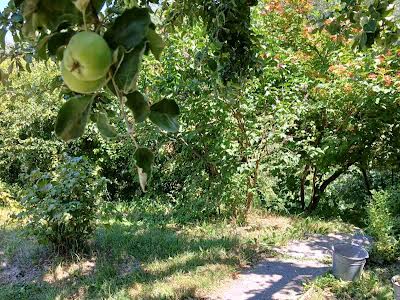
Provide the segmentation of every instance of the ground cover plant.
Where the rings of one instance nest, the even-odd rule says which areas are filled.
[[[317,279],[307,287],[310,291],[310,297],[315,297],[315,299],[322,299],[334,295],[338,299],[393,299],[394,295],[391,280],[392,277],[399,273],[400,267],[398,263],[396,264],[387,264],[383,266],[376,265],[368,266],[361,279],[357,282],[346,282],[337,280],[331,273]]]

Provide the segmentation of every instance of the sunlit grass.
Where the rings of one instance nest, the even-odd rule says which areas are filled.
[[[400,263],[396,263],[391,265],[379,266],[373,265],[369,266],[367,265],[366,269],[359,280],[355,282],[347,282],[337,279],[330,273],[323,276],[319,277],[314,281],[306,286],[306,289],[310,289],[310,297],[313,296],[327,294],[335,294],[336,299],[351,300],[349,299],[366,300],[372,299],[389,300],[394,299],[393,291],[391,281],[391,277],[400,273]]]
[[[260,212],[253,213],[248,224],[241,227],[226,221],[186,225],[181,225],[168,214],[154,208],[147,211],[130,204],[119,204],[102,209],[99,227],[90,243],[88,251],[68,258],[59,257],[47,248],[37,244],[34,239],[23,236],[23,226],[10,222],[7,209],[0,209],[0,248],[2,260],[7,260],[8,266],[0,274],[4,274],[11,267],[29,275],[13,278],[0,277],[0,299],[180,299],[201,297],[221,285],[224,280],[232,277],[238,270],[262,257],[276,255],[271,249],[277,245],[282,245],[293,239],[302,239],[308,234],[351,230],[351,226],[338,222],[329,222],[311,218],[278,216]]]

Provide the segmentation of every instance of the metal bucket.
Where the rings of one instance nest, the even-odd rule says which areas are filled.
[[[397,275],[391,278],[393,279],[391,280],[393,285],[395,297],[396,300],[400,300],[400,275]]]
[[[354,281],[359,279],[362,273],[366,260],[369,256],[368,252],[364,248],[359,246],[346,243],[340,243],[342,244],[337,244],[332,247],[333,253],[333,275],[336,277],[346,281]]]

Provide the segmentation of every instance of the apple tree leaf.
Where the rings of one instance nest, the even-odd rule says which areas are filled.
[[[62,107],[59,112],[56,122],[55,129],[56,135],[65,141],[70,141],[70,140],[78,138],[82,136],[85,130],[86,125],[88,121],[93,100],[91,96],[76,96],[67,101]]]
[[[363,24],[363,28],[366,33],[375,33],[378,28],[378,22],[374,19],[370,19],[364,26]]]
[[[106,138],[113,138],[117,136],[118,135],[114,127],[111,125],[107,116],[105,113],[101,112],[96,114],[96,121],[97,127],[101,135],[105,137]]]
[[[143,43],[137,47],[129,52],[125,54],[123,60],[116,73],[114,78],[118,88],[126,93],[128,93],[136,89],[135,85],[140,68],[142,58],[145,48]]]
[[[165,46],[165,44],[161,36],[154,31],[156,30],[150,29],[149,29],[148,33],[147,38],[149,42],[149,47],[155,58],[158,60],[160,59],[162,52]]]
[[[134,7],[134,8],[125,10],[125,12],[121,16],[117,17],[112,27],[106,32],[104,36],[109,45],[114,49],[119,46],[123,46],[127,50],[135,48],[143,42],[148,33],[150,22],[151,24],[150,15],[148,9],[144,8],[140,8]]]
[[[127,98],[126,105],[132,112],[134,116],[136,122],[142,122],[146,120],[150,113],[150,107],[146,99],[139,91],[136,91],[132,93],[127,95],[126,98]]]
[[[48,41],[47,46],[50,55],[55,57],[58,53],[59,48],[67,45],[70,39],[74,33],[70,31],[66,31],[68,32],[63,32],[57,33],[51,36]]]
[[[92,0],[92,4],[97,13],[99,13],[102,9],[103,8],[106,1],[107,0]]]
[[[21,6],[20,5],[25,1],[23,0],[14,0],[14,3],[17,8]]]
[[[156,103],[150,107],[150,115],[149,117],[151,121],[163,130],[170,132],[179,132],[179,125],[178,118],[180,111],[179,107],[175,101],[169,99],[165,99],[157,103]]]

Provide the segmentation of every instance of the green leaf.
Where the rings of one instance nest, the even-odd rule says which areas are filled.
[[[136,163],[136,166],[140,168],[145,172],[149,174],[151,173],[152,165],[154,161],[154,155],[150,149],[142,147],[137,149],[134,154],[134,158]]]
[[[108,118],[106,114],[104,113],[100,113],[96,114],[97,119],[96,123],[99,131],[101,134],[102,135],[107,138],[113,138],[117,136],[117,133],[115,129],[111,126]]]
[[[134,154],[134,157],[136,165],[138,169],[139,180],[140,182],[141,187],[144,192],[146,191],[147,182],[151,175],[152,167],[154,160],[154,155],[150,149],[146,148],[138,148]]]
[[[207,64],[211,71],[215,72],[216,70],[217,72],[218,67],[218,63],[213,59],[211,58],[207,60]]]
[[[364,32],[362,32],[360,37],[360,41],[359,45],[361,49],[365,48],[368,38],[367,34]]]
[[[81,12],[77,9],[71,0],[56,0],[58,1],[50,0],[40,0],[34,12],[38,14],[41,22],[46,27],[52,31],[55,31],[62,23],[77,24],[75,23],[82,24],[82,16]]]
[[[136,122],[142,122],[146,120],[150,113],[150,107],[146,99],[139,91],[136,91],[132,93],[127,95],[126,98],[127,98],[126,105],[132,112],[134,116]]]
[[[29,63],[27,63],[25,64],[25,68],[30,74],[32,71],[30,67]]]
[[[376,20],[374,19],[370,19],[363,27],[364,31],[367,33],[375,33],[378,27],[378,24]]]
[[[79,12],[75,7],[72,0],[56,0],[58,1],[50,0],[40,0],[40,8],[46,10],[50,12],[60,12],[69,13],[73,12],[75,13],[79,13]]]
[[[60,88],[63,82],[62,76],[58,75],[53,78],[49,84],[48,87],[50,93],[53,93],[55,89]]]
[[[124,46],[128,50],[135,48],[143,42],[148,33],[150,23],[151,23],[150,17],[148,9],[144,8],[138,8],[137,7],[130,9],[126,10],[123,14],[116,19],[112,27],[108,30],[104,36],[106,40],[113,49],[117,48],[119,46]]]
[[[92,0],[92,4],[98,14],[101,11],[106,1],[107,0]]]
[[[23,27],[23,32],[24,36],[30,37],[34,38],[36,29],[41,29],[45,28],[55,32],[61,24],[65,23],[72,24],[82,24],[82,19],[80,11],[76,8],[71,0],[56,0],[58,1],[50,0],[26,0],[22,3],[21,8],[22,14],[25,20]]]
[[[8,79],[7,73],[6,75],[3,70],[0,69],[0,82],[4,85],[8,84],[7,83],[7,79]]]
[[[356,48],[363,49],[367,46],[366,45],[368,38],[366,32],[362,31],[364,32],[362,32],[355,36],[353,43],[352,48]]]
[[[165,46],[165,44],[161,36],[154,31],[156,30],[151,29],[150,28],[147,36],[149,43],[149,47],[154,56],[157,60],[159,60],[163,50]]]
[[[126,53],[120,66],[116,73],[114,78],[116,83],[119,88],[126,93],[133,91],[131,90],[136,90],[136,86],[137,78],[140,68],[142,57],[145,49],[144,44],[140,45],[133,50],[127,53]]]
[[[333,22],[326,26],[327,31],[331,34],[334,35],[338,34],[339,33],[341,29],[341,25],[340,22],[337,21],[333,21]]]
[[[14,0],[14,3],[17,8],[25,1],[23,0]]]
[[[179,132],[179,124],[177,119],[180,113],[179,107],[174,100],[165,99],[151,106],[150,110],[151,110],[149,118],[155,124],[163,130],[170,132]]]
[[[73,34],[73,32],[60,32],[62,33],[57,33],[53,35],[49,38],[47,46],[50,54],[52,56],[56,56],[58,53],[58,49],[63,46],[66,46],[68,43]]]
[[[93,100],[92,101],[92,96],[76,96],[67,101],[62,107],[59,112],[58,115],[55,128],[56,135],[65,141],[67,141],[78,138],[83,135],[86,125],[88,121]]]
[[[0,30],[0,45],[2,49],[5,49],[5,45],[6,45],[5,41],[6,33],[7,35],[7,30],[3,28],[3,29]]]
[[[53,36],[51,35],[47,35],[40,39],[37,45],[37,56],[42,60],[47,60],[47,46],[49,39]]]
[[[16,23],[23,24],[23,16],[19,13],[17,12],[12,14],[10,19],[12,23]]]

